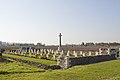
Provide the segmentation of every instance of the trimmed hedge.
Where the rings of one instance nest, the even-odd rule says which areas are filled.
[[[6,56],[2,56],[5,58],[9,58],[19,62],[27,63],[27,64],[38,67],[39,68],[46,69],[44,70],[52,69],[52,70],[56,69],[60,69],[62,68],[58,65],[49,65],[43,64],[36,62],[24,60],[16,58]]]

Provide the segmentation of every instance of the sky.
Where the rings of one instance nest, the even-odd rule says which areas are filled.
[[[48,45],[57,45],[58,43],[58,37],[59,33],[62,33],[62,44],[79,44],[82,42],[119,42],[120,38],[119,36],[120,32],[120,0],[0,0],[0,41],[10,42],[31,43],[35,43],[39,42],[44,43]]]

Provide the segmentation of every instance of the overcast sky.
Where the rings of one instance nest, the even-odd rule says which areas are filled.
[[[62,35],[62,44],[70,43],[73,44],[78,44],[82,42],[119,42],[120,40],[120,0],[0,0],[0,39],[1,41],[14,42],[22,42],[35,43],[39,42],[47,44],[58,44],[58,35],[61,31]]]

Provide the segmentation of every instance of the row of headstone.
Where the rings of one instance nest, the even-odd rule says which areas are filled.
[[[85,56],[92,56],[93,52],[95,56],[96,55],[102,55],[100,54],[99,53],[97,50],[96,52],[88,51],[90,52],[86,51],[88,52],[78,51],[72,51],[74,52],[70,51],[72,52],[68,51],[66,56],[69,57],[70,57],[70,54],[73,54],[74,57]]]
[[[83,51],[68,51],[66,52],[62,50],[60,53],[58,50],[46,49],[36,49],[22,50],[23,49],[19,50],[21,49],[15,50],[11,50],[7,52],[13,53],[13,51],[16,55],[17,54],[23,55],[28,53],[29,55],[30,56],[35,55],[44,56],[48,59],[50,59],[51,54],[54,60],[56,60],[58,55],[61,57],[67,56],[68,57],[72,57],[70,56],[75,57],[84,56],[82,57],[86,56],[99,55],[103,55],[102,52],[103,52],[101,48],[100,47],[99,51],[94,52],[90,51],[85,51],[87,52]],[[107,54],[110,54],[110,49],[107,49],[106,53],[107,51]]]
[[[40,54],[40,56],[46,55],[47,58],[49,58],[49,56],[50,54],[53,54],[54,59],[58,52],[57,50],[55,51],[54,50],[46,50],[46,49],[41,49],[41,50],[38,50],[35,52],[35,50],[33,51],[33,50],[29,51],[29,56],[31,56],[31,53],[34,53],[34,54]],[[82,51],[80,51],[80,53],[78,53],[78,51],[67,51],[67,53],[66,56],[70,57],[70,54],[72,54],[74,57],[78,57],[78,54],[83,56],[86,56],[86,53]],[[16,50],[16,51],[11,51],[12,54],[14,52],[14,53],[20,53],[21,55],[23,55],[27,53],[26,50],[22,50],[21,51],[19,50],[18,51]],[[60,52],[60,56],[63,56],[64,55],[64,51],[62,51]],[[88,52],[90,57],[92,55],[92,52],[90,51]],[[96,55],[98,55],[99,52],[96,52]],[[34,52],[35,52],[35,53]]]
[[[88,54],[90,56],[94,53],[96,55],[102,55],[104,56],[96,57],[95,55],[96,60],[95,58],[95,62],[99,62],[99,59],[102,59],[100,61],[112,60],[110,59],[114,60],[112,59],[120,59],[120,48],[109,48],[107,49],[99,49],[99,53],[98,51],[94,52],[89,51]],[[68,57],[63,57],[65,58],[60,57],[57,62],[57,64],[63,68],[68,68],[72,66],[73,65],[77,64],[76,65],[80,64],[83,64],[85,62],[79,63],[81,60],[79,62],[79,58],[77,61],[76,58],[73,58],[72,60]],[[78,55],[76,54],[79,54],[79,51],[78,53],[77,51],[73,51],[74,56],[77,57]],[[85,63],[86,64],[87,60],[89,64],[89,59],[91,64],[92,63],[94,62],[91,62],[91,59],[89,58],[84,59],[86,60]],[[70,53],[72,52],[68,51],[67,54],[67,56],[70,56]],[[81,56],[82,55],[85,55],[82,53],[86,53],[81,51],[80,52]],[[76,62],[78,63],[76,64],[77,63],[75,63],[74,62]],[[106,56],[107,54],[107,58]],[[111,58],[108,58],[109,57]],[[73,63],[73,64],[72,63],[73,61]]]
[[[56,60],[56,55],[58,54],[58,50],[44,49],[37,49],[39,50],[31,49],[27,50],[29,51],[22,49],[21,50],[19,49],[17,50],[7,50],[6,53],[12,53],[22,55],[28,54],[30,56],[35,55],[44,56],[48,59],[50,59],[50,55],[52,55],[53,59]],[[62,53],[63,53],[63,52],[62,51]]]

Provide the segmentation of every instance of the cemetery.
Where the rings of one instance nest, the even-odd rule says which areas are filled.
[[[0,0],[0,80],[120,80],[120,39],[119,35],[120,33],[119,28],[120,30],[120,0]]]
[[[119,75],[120,77],[120,70],[119,65],[120,67],[120,61],[118,60],[114,60],[100,63],[87,65],[81,66],[74,66],[70,68],[66,69],[50,70],[52,69],[48,70],[50,69],[47,70],[35,67],[35,66],[28,65],[20,62],[13,61],[9,62],[9,60],[5,61],[7,62],[0,62],[0,79],[3,80],[22,80],[20,79],[27,80],[27,79],[31,80],[35,79],[36,80],[57,80],[55,79],[60,80],[81,80],[79,79],[84,80],[103,80],[107,79],[114,80],[118,80],[120,79]]]
[[[26,63],[31,65],[31,64],[44,69],[54,69],[67,68],[78,65],[83,65],[95,63],[106,61],[118,59],[120,58],[120,48],[101,48],[94,50],[89,50],[91,49],[85,50],[66,50],[62,48],[61,39],[62,36],[60,32],[59,37],[59,44],[58,49],[43,48],[42,46],[42,48],[34,47],[21,47],[21,48],[5,50],[4,52],[4,54],[5,52],[4,57],[9,58],[11,58],[17,61]],[[34,62],[30,60],[35,59],[38,61],[42,60],[40,61],[42,62]],[[1,51],[1,55],[2,57],[3,50]],[[53,66],[49,63],[54,63]],[[48,63],[43,63],[46,62]],[[25,58],[26,56],[26,60]],[[27,60],[28,58],[28,62]],[[17,57],[18,56],[20,57]]]
[[[69,48],[65,49],[62,45],[61,42],[61,38],[62,36],[60,32],[59,37],[59,44],[58,48],[37,47],[31,46],[25,46],[18,48],[2,49],[1,47],[0,54],[0,68],[4,68],[2,69],[0,69],[0,75],[3,77],[0,77],[0,79],[6,80],[8,78],[5,76],[9,76],[12,79],[17,80],[26,79],[26,77],[27,76],[27,80],[28,78],[31,80],[34,78],[37,80],[53,80],[55,79],[60,80],[64,80],[66,77],[66,80],[79,80],[79,78],[82,78],[84,80],[88,79],[88,77],[90,77],[89,80],[94,80],[97,78],[98,80],[105,79],[103,78],[108,79],[109,74],[107,72],[105,72],[106,76],[103,75],[104,70],[107,70],[110,74],[110,71],[113,70],[113,74],[114,73],[112,76],[118,73],[117,72],[117,71],[114,71],[117,68],[119,73],[120,69],[115,65],[120,65],[120,48],[116,47],[102,47],[95,49],[88,48],[78,49],[73,49]],[[21,77],[17,78],[13,77],[16,75],[17,77],[18,75]],[[119,75],[114,79],[120,79]],[[22,76],[28,73],[28,77],[27,75],[25,77]],[[98,68],[102,68],[100,72]],[[86,76],[83,77],[84,73]],[[99,74],[99,76],[96,75]],[[5,66],[6,68],[3,67]],[[63,76],[66,75],[68,76]],[[51,76],[53,77],[48,77]],[[110,68],[112,67],[112,69]],[[10,74],[12,75],[9,75]],[[92,76],[93,75],[95,76]]]

